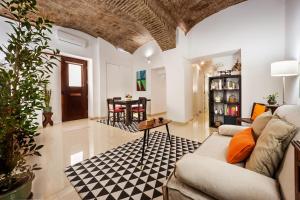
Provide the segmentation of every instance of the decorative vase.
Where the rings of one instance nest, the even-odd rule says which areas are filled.
[[[278,102],[275,100],[268,100],[268,104],[270,105],[274,105]]]
[[[21,185],[14,189],[7,192],[3,194],[0,194],[0,199],[3,200],[12,200],[25,199],[29,199],[32,194],[31,191],[32,186],[32,182],[34,178],[34,174],[30,173],[32,174],[28,175],[27,180]]]
[[[237,99],[235,95],[231,95],[228,100],[229,103],[236,103],[237,101]]]

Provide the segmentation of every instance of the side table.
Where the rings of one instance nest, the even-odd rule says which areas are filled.
[[[150,130],[161,126],[166,126],[167,133],[168,137],[168,139],[171,145],[171,138],[170,136],[168,124],[172,122],[172,121],[167,119],[163,119],[163,121],[160,121],[156,119],[154,123],[155,124],[149,125],[148,126],[146,121],[143,121],[138,124],[138,130],[140,131],[144,131],[143,143],[142,150],[141,164],[143,165],[144,155],[145,144],[147,144],[148,146],[149,134]]]
[[[266,106],[270,111],[271,109],[272,114],[275,112],[278,107],[280,107],[280,105],[266,105]]]

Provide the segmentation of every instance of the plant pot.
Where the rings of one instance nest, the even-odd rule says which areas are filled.
[[[46,107],[42,110],[47,113],[48,112],[52,112],[52,107],[50,106],[48,107]]]
[[[32,182],[34,178],[34,173],[33,175],[32,173],[28,175],[27,180],[22,185],[18,186],[15,188],[3,194],[0,194],[0,200],[12,200],[27,199],[31,196]]]
[[[271,105],[275,105],[277,102],[278,101],[268,100],[268,104]]]

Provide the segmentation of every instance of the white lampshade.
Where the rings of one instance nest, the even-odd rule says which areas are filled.
[[[298,61],[290,60],[288,61],[283,61],[275,62],[271,64],[271,76],[297,76],[299,72],[298,73],[299,68],[299,64]]]

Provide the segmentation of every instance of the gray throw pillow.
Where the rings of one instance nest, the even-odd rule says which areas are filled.
[[[257,117],[256,118],[253,122],[251,126],[253,130],[254,134],[254,137],[256,141],[261,134],[263,130],[268,123],[272,118],[273,116],[271,112],[272,111],[268,111],[262,114]]]
[[[286,149],[294,135],[296,131],[296,127],[293,125],[283,120],[276,116],[274,116],[268,123],[262,132],[256,143],[256,145],[246,164],[246,168],[261,174],[271,177],[273,177],[278,167],[284,156]]]

